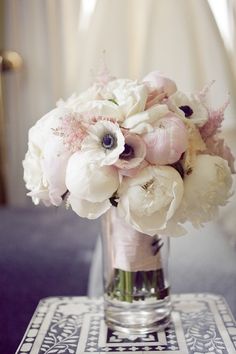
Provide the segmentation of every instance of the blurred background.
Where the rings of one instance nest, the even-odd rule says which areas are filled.
[[[97,222],[87,222],[67,211],[35,208],[26,194],[23,179],[22,161],[26,152],[28,129],[45,113],[55,107],[55,102],[61,98],[66,98],[74,92],[80,92],[89,86],[100,67],[104,50],[106,63],[112,75],[119,77],[141,78],[153,70],[160,70],[177,82],[179,89],[188,92],[197,92],[212,80],[216,81],[209,96],[209,104],[216,108],[221,106],[230,94],[230,105],[227,109],[223,132],[231,148],[236,151],[236,0],[69,0],[0,0],[0,73],[1,77],[0,98],[0,302],[5,308],[0,314],[0,346],[5,354],[11,353],[22,336],[36,304],[41,297],[53,295],[86,295],[89,269],[99,227]],[[223,294],[236,314],[236,253],[235,249],[236,235],[236,199],[234,195],[231,203],[221,212],[219,219],[201,231],[190,230],[191,236],[173,241],[171,258],[173,273],[172,285],[175,292],[208,291]],[[185,283],[181,282],[184,273]],[[186,275],[186,266],[189,270]]]

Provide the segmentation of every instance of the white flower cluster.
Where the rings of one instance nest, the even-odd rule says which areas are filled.
[[[215,149],[218,143],[218,134],[224,111],[220,109],[212,112],[205,103],[205,92],[189,97],[177,90],[176,83],[157,72],[152,72],[139,82],[126,79],[109,79],[95,83],[85,92],[78,96],[74,95],[64,102],[60,101],[55,109],[44,116],[30,129],[28,148],[23,164],[26,187],[35,204],[41,201],[46,205],[60,205],[66,196],[67,202],[79,216],[92,219],[97,218],[113,207],[117,208],[118,214],[137,230],[151,236],[157,234],[178,235],[184,232],[183,223],[188,220],[197,227],[213,218],[217,212],[219,206],[226,203],[230,195],[233,167],[233,157],[228,147],[221,141],[221,149]]]

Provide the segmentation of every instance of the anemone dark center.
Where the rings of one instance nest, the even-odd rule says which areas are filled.
[[[120,158],[121,159],[125,160],[129,160],[134,157],[134,151],[133,147],[127,144],[125,144],[124,149],[125,150],[121,153]]]
[[[102,146],[106,149],[110,149],[114,148],[116,144],[116,140],[114,136],[112,134],[108,133],[107,134],[103,136],[102,141]]]
[[[179,109],[181,109],[184,113],[186,118],[190,117],[193,113],[193,110],[187,105],[183,106],[180,106]]]

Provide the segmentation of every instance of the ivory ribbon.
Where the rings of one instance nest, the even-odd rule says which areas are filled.
[[[107,219],[106,232],[108,233],[109,241],[109,252],[112,252],[111,256],[111,260],[113,268],[121,269],[121,270],[134,272],[139,271],[147,271],[162,269],[161,252],[159,252],[155,255],[153,255],[152,248],[153,237],[139,232],[126,223],[125,221],[117,216],[116,210],[112,210],[108,212]]]

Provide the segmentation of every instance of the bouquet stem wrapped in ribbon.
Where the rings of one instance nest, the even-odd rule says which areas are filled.
[[[135,301],[143,300],[147,297],[157,299],[163,299],[169,295],[169,287],[167,281],[167,276],[166,272],[168,259],[161,254],[161,250],[164,245],[163,239],[157,236],[152,238],[148,235],[139,232],[130,226],[117,216],[116,210],[112,209],[107,213],[103,219],[103,238],[105,285],[106,292],[109,297],[120,301],[126,301],[131,303]],[[168,256],[168,244],[165,247],[166,256]]]

